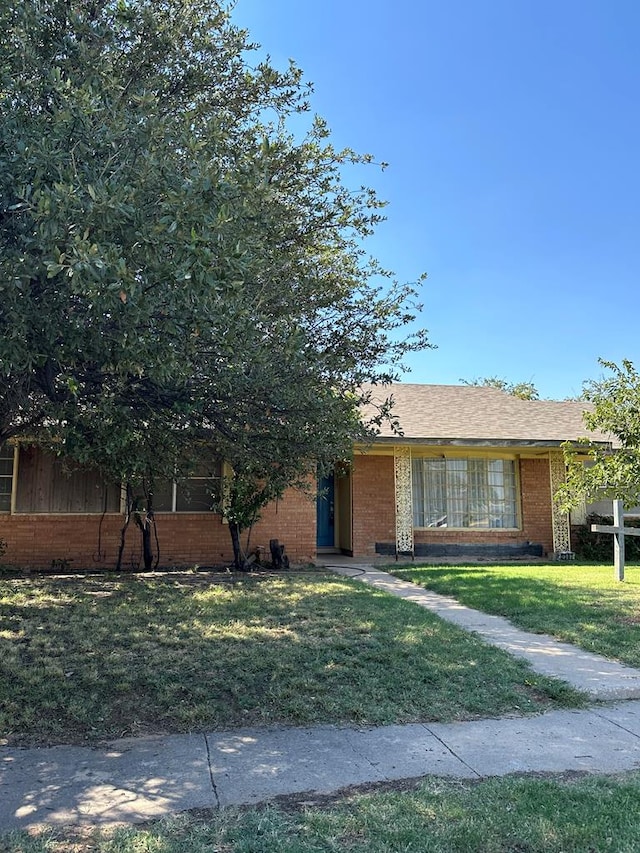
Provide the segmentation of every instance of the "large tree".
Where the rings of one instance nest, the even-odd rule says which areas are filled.
[[[586,437],[579,447],[569,446],[564,450],[567,467],[567,481],[559,496],[565,507],[569,508],[580,500],[595,501],[605,498],[624,501],[627,507],[637,506],[640,502],[640,375],[630,360],[623,360],[621,365],[601,360],[601,365],[610,373],[598,379],[585,383],[583,397],[590,405],[583,415],[586,431],[602,433],[610,438],[610,442],[593,440]],[[589,465],[582,463],[586,453],[589,457]]]
[[[346,185],[343,169],[371,162],[372,157],[334,149],[321,119],[309,120],[306,135],[294,136],[287,128],[290,117],[307,111],[309,90],[294,64],[280,72],[268,62],[257,62],[246,32],[233,25],[223,5],[206,0],[28,0],[20,4],[0,0],[0,295],[0,439],[27,434],[127,484],[143,484],[149,512],[156,480],[187,474],[207,441],[232,465],[237,508],[240,527],[289,484],[305,482],[317,464],[347,454],[352,437],[367,431],[356,415],[362,383],[392,378],[405,352],[426,345],[424,334],[397,334],[414,317],[414,288],[400,285],[364,253],[362,242],[381,219],[381,203],[371,189]]]
[[[50,404],[99,393],[106,384],[113,392],[150,406],[174,392],[203,316],[219,311],[228,290],[236,286],[239,249],[230,207],[241,204],[237,180],[238,151],[249,153],[245,136],[263,109],[290,109],[299,103],[296,70],[280,75],[265,66],[245,75],[240,56],[246,40],[214,3],[51,1],[0,4],[0,61],[2,65],[0,147],[1,240],[0,281],[3,311],[0,317],[0,355],[4,384],[0,415],[0,438],[39,426]]]

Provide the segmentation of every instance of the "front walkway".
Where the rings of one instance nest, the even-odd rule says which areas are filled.
[[[67,824],[101,825],[138,822],[188,809],[259,803],[283,794],[336,791],[343,787],[432,775],[471,779],[517,772],[618,772],[640,768],[640,700],[598,706],[584,711],[555,711],[533,717],[496,719],[465,722],[395,725],[375,728],[330,726],[236,730],[198,735],[177,735],[115,741],[100,748],[58,746],[44,749],[0,748],[0,830]],[[518,631],[505,620],[488,617],[367,566],[352,566],[331,567],[427,607],[462,626],[482,634],[491,642],[532,661],[534,668],[568,681],[598,699],[640,695],[640,673],[547,638]]]
[[[505,618],[486,614],[463,605],[454,599],[424,589],[414,584],[397,578],[370,565],[344,561],[338,558],[335,562],[325,562],[326,567],[340,574],[360,580],[370,585],[429,609],[440,617],[466,630],[477,633],[488,643],[505,650],[514,656],[526,659],[538,673],[557,678],[567,682],[594,700],[607,701],[622,699],[640,698],[640,671],[559,641],[547,635],[530,633],[517,628]]]

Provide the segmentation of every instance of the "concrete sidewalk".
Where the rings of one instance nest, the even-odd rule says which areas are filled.
[[[517,772],[615,772],[640,768],[640,700],[631,700],[580,711],[556,711],[533,717],[360,728],[330,726],[237,730],[200,735],[179,735],[115,741],[100,749],[61,746],[43,749],[0,748],[0,830],[67,824],[100,825],[143,821],[187,809],[262,802],[281,794],[335,791],[346,786],[431,775],[473,778]],[[505,620],[489,617],[366,566],[343,565],[331,568],[423,605],[509,651],[532,661],[534,668],[566,680],[600,700],[640,695],[640,673],[550,639],[518,631]]]
[[[0,749],[0,830],[69,824],[94,826],[144,821],[188,809],[258,803],[282,794],[335,791],[346,786],[430,775],[461,778],[475,778],[519,772],[559,772],[563,771],[616,772],[640,768],[640,701],[629,701],[583,711],[557,711],[538,716],[441,724],[417,724],[371,728],[354,728],[327,726],[299,729],[250,729],[199,735],[172,736],[114,741],[105,748],[57,747],[42,749]]]

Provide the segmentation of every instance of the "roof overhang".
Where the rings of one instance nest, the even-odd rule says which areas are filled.
[[[381,436],[373,439],[372,443],[376,445],[446,446],[459,447],[473,447],[477,448],[492,447],[553,448],[559,449],[568,443],[573,445],[576,450],[586,450],[586,446],[578,441],[553,440],[507,439],[472,439],[450,438],[410,438],[402,436]],[[611,449],[611,442],[593,442],[594,445]]]

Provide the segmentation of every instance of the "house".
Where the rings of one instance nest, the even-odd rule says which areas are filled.
[[[317,502],[291,489],[281,500],[266,509],[251,535],[252,544],[267,546],[272,537],[281,540],[293,562],[313,561],[319,552],[337,551],[360,558],[401,553],[445,558],[449,556],[564,555],[571,551],[570,519],[554,506],[552,496],[564,477],[562,442],[576,440],[586,433],[582,418],[584,402],[523,401],[499,390],[487,387],[400,384],[373,390],[374,396],[393,396],[397,430],[386,424],[372,445],[356,447],[351,465],[341,465],[321,483]],[[92,469],[68,469],[63,462],[26,443],[0,447],[0,539],[6,542],[5,563],[43,568],[53,565],[79,569],[113,567],[123,521],[119,486],[106,484]],[[197,472],[186,485],[168,484],[155,499],[161,565],[217,564],[231,559],[231,541],[224,519],[208,511],[206,499],[215,472]],[[141,561],[138,537],[132,529],[127,535],[124,567],[137,568]],[[609,443],[607,435],[590,435],[592,439]]]
[[[94,469],[72,465],[25,441],[0,446],[0,543],[5,553],[0,550],[0,563],[40,569],[61,568],[73,570],[114,568],[125,521],[123,496],[119,485],[106,483]],[[216,565],[232,560],[232,549],[228,526],[222,517],[210,511],[209,491],[215,491],[222,475],[221,465],[217,471],[197,472],[184,483],[164,483],[154,493],[155,527],[162,566]],[[288,554],[297,561],[309,561],[315,557],[315,502],[291,489],[281,500],[266,508],[261,519],[252,532],[251,541],[268,549],[270,538],[276,538],[286,545]],[[132,521],[127,530],[122,569],[137,570],[142,564],[140,534]]]
[[[463,556],[568,555],[571,551],[570,519],[555,506],[552,497],[566,475],[561,444],[587,435],[582,416],[586,403],[573,401],[527,401],[491,387],[403,384],[372,391],[381,399],[391,393],[395,404],[393,410],[401,435],[387,424],[371,447],[357,447],[350,470],[326,485],[333,511],[335,544],[341,551],[358,557],[402,553],[434,557]],[[330,542],[331,536],[319,502],[318,530],[320,547]],[[590,433],[590,439],[610,444],[609,436]],[[585,507],[572,518],[575,523],[584,521]]]

